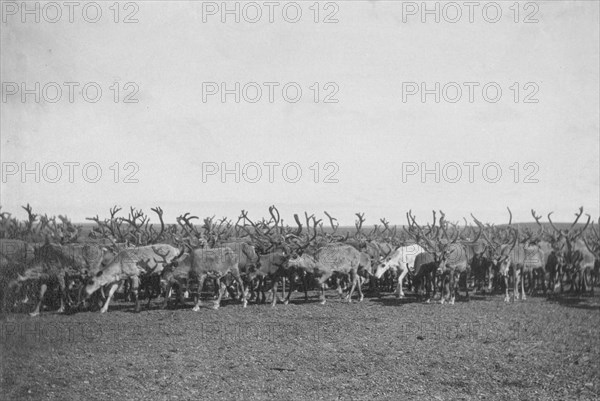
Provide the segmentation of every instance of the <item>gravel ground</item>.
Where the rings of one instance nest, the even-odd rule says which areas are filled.
[[[399,301],[391,295],[367,298],[361,303],[345,304],[330,290],[327,305],[319,305],[315,294],[306,304],[297,293],[293,304],[276,306],[250,304],[245,310],[236,301],[225,301],[220,310],[204,308],[195,314],[188,303],[184,308],[161,310],[157,304],[139,314],[133,313],[132,304],[116,302],[104,316],[92,311],[63,316],[49,311],[35,319],[23,314],[5,315],[1,321],[0,398],[7,400],[30,399],[78,400],[91,399],[211,399],[344,399],[418,399],[441,400],[464,399],[513,400],[582,399],[600,399],[600,296],[543,298],[537,297],[505,305],[502,296],[476,296],[453,305],[423,304],[410,297]]]

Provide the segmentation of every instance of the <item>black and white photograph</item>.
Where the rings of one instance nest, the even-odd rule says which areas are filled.
[[[600,0],[403,1],[399,0],[114,0],[40,1],[0,0],[0,400],[600,400]]]

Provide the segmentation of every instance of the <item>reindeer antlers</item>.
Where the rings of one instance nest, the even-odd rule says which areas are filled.
[[[359,220],[355,222],[355,226],[357,231],[356,234],[356,236],[358,236],[362,234],[361,230],[362,228],[362,226],[365,220],[364,215],[366,214],[362,213],[355,213],[358,219]]]
[[[327,211],[324,211],[324,213],[328,218],[330,222],[331,227],[333,231],[332,235],[336,233],[339,226],[339,222],[338,224],[334,224],[334,221],[337,221],[337,219],[332,217]]]
[[[579,209],[579,213],[574,214],[576,216],[575,220],[568,229],[561,230],[556,227],[552,221],[550,216],[554,213],[550,212],[548,215],[548,219],[552,227],[558,234],[563,236],[569,240],[572,241],[579,237],[587,228],[591,220],[591,216],[588,214],[586,214],[588,218],[583,228],[574,230],[574,228],[583,213],[583,208],[582,205]]]

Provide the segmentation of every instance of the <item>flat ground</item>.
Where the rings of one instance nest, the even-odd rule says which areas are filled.
[[[23,314],[6,315],[1,322],[0,398],[8,400],[30,399],[82,400],[87,399],[266,399],[369,399],[503,399],[507,400],[600,399],[600,294],[597,288],[595,297],[531,297],[524,301],[505,304],[502,296],[473,296],[470,302],[460,301],[455,305],[423,304],[410,297],[400,301],[389,294],[365,299],[363,303],[345,304],[330,290],[327,305],[319,305],[314,292],[307,304],[297,292],[293,304],[275,307],[251,304],[245,309],[236,301],[225,301],[220,310],[204,308],[195,314],[189,304],[184,308],[160,310],[157,304],[139,314],[133,313],[131,304],[116,302],[104,316],[92,311],[63,316],[49,311],[35,319]]]

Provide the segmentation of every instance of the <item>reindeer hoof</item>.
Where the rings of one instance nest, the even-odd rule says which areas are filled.
[[[61,309],[60,307],[57,311],[57,313],[64,313],[65,311],[65,309],[61,307]]]
[[[35,317],[39,315],[39,312],[32,312],[28,314],[32,317]]]
[[[321,303],[319,304],[324,305],[326,302],[326,300],[323,300],[319,302]]]
[[[245,308],[247,307],[247,301],[245,300],[243,301],[242,302],[242,307]]]
[[[195,305],[197,306],[194,306],[192,310],[195,312],[198,312],[200,308],[198,307],[200,306]]]
[[[220,306],[220,305],[215,303],[211,308],[214,310],[218,310]]]
[[[363,302],[364,298],[365,297],[361,295],[359,298],[359,302]]]
[[[431,300],[432,299],[428,299],[424,302],[427,304],[430,304]]]
[[[289,301],[288,300],[284,300],[283,303],[284,305],[288,305],[289,303]]]
[[[450,305],[454,305],[455,301],[455,300],[453,297],[449,302]]]

